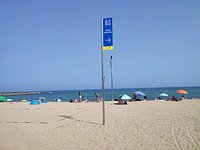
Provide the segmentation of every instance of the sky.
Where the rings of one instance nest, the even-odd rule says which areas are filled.
[[[112,51],[104,51],[104,64],[105,88],[111,88],[111,83],[110,56],[113,56],[113,76],[114,88],[131,88],[154,87],[195,86],[200,86],[200,26],[200,0],[126,0],[122,1],[112,0],[20,0],[0,0],[0,91],[23,91],[91,89],[101,89],[102,82],[101,69],[101,18],[112,17],[113,23],[113,41],[114,47]]]

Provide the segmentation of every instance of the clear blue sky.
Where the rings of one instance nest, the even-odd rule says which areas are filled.
[[[155,87],[176,86],[200,86],[200,0],[125,0],[123,1],[113,0],[18,0],[0,0],[0,91],[52,90],[87,89],[101,88],[101,17],[113,17],[114,51],[105,51],[105,87],[110,89],[110,77],[109,58],[112,54],[114,66],[113,70],[114,78],[114,88],[121,88]]]

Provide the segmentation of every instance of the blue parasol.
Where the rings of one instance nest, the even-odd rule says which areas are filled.
[[[144,93],[140,91],[135,91],[137,92],[134,92],[136,96],[145,96],[145,94]]]

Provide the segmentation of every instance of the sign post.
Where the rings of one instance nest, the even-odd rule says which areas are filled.
[[[104,73],[104,50],[112,50],[113,48],[113,42],[112,25],[112,18],[102,18],[101,22],[102,24],[101,29],[102,27],[101,31],[102,32],[101,41],[101,53],[102,69],[102,90],[103,106],[103,125],[105,125],[105,104],[104,87],[105,80]]]
[[[112,24],[112,18],[103,18],[102,23],[103,23],[102,27],[103,25],[103,31],[102,35],[103,33],[102,37],[103,35],[103,39],[102,43],[103,41],[102,49],[105,50],[112,50],[113,48],[113,39]]]
[[[113,72],[112,67],[113,69],[112,59],[112,55],[110,58],[110,63],[111,77],[111,83],[112,97],[112,102],[114,99],[114,95],[113,82]]]

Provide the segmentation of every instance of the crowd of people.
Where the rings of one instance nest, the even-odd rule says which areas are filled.
[[[91,102],[97,102],[97,103],[101,101],[102,101],[102,99],[99,93],[94,93],[94,95],[91,99],[91,100],[88,99],[86,95],[86,94],[81,91],[79,91],[78,95],[78,99],[73,100],[71,99],[70,98],[70,103],[77,103],[84,102],[86,103],[90,101]],[[142,96],[144,97],[138,96],[134,93],[132,98],[129,100],[122,100],[119,98],[120,99],[116,99],[114,100],[119,102],[117,103],[123,104],[127,104],[127,101],[131,101],[129,102],[136,101],[147,101],[148,99],[146,95]],[[164,99],[164,100],[169,101],[179,101],[184,99],[186,98],[182,95],[179,99],[174,96],[173,96],[169,98]],[[162,98],[160,97],[156,98],[158,97],[155,97],[154,100],[161,100]]]
[[[85,102],[85,103],[89,102],[88,98],[87,98],[86,94],[81,91],[80,90],[78,94],[79,98],[74,100],[72,99],[70,99],[70,103],[76,103]],[[94,93],[94,96],[91,100],[91,102],[97,102],[97,103],[101,101],[102,100],[99,94],[100,93]]]

